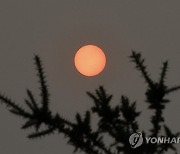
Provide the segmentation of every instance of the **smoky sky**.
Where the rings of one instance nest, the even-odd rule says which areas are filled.
[[[128,96],[131,101],[137,101],[138,109],[143,112],[139,120],[141,130],[150,130],[150,117],[153,113],[147,110],[144,93],[146,89],[145,82],[130,61],[129,56],[132,50],[140,51],[146,59],[148,69],[153,79],[157,80],[162,66],[162,62],[168,59],[170,64],[167,79],[167,83],[172,86],[180,84],[180,71],[179,67],[180,55],[180,0],[175,0],[171,1],[165,0],[153,0],[149,1],[139,0],[134,1],[128,0],[55,0],[0,0],[0,91],[6,94],[19,104],[23,106],[27,88],[32,89],[38,100],[39,90],[33,59],[34,54],[39,54],[43,61],[51,96],[51,108],[54,113],[58,112],[69,119],[73,121],[76,112],[84,113],[84,111],[90,108],[92,104],[91,100],[86,96],[86,91],[94,91],[99,85],[103,85],[108,92],[114,94],[112,105],[118,103],[122,94]],[[20,130],[23,120],[16,117],[9,113],[4,106],[0,106],[0,154],[47,154],[51,153],[56,154],[62,153],[67,154],[71,154],[73,150],[72,146],[66,144],[66,140],[63,135],[56,134],[39,140],[29,140],[25,137],[31,130],[24,131]],[[78,73],[74,66],[73,58],[76,51],[82,46],[87,44],[93,44],[102,48],[107,56],[107,64],[105,69],[100,75],[93,77],[85,77]],[[168,105],[164,113],[166,119],[166,123],[175,131],[179,131],[180,103],[180,92],[168,96],[172,102]]]

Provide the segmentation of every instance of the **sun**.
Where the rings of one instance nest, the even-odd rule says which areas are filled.
[[[86,45],[82,47],[76,52],[74,59],[75,66],[78,71],[83,75],[88,76],[93,76],[97,75],[102,72],[105,67],[106,63],[106,57],[102,49],[94,45]]]

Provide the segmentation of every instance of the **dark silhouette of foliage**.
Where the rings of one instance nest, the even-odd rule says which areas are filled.
[[[96,93],[87,92],[87,95],[92,99],[93,103],[91,110],[86,111],[84,117],[78,113],[76,114],[74,123],[66,119],[58,113],[53,114],[49,107],[50,102],[48,88],[44,71],[40,57],[36,54],[34,59],[38,75],[40,87],[40,102],[37,101],[31,91],[27,88],[27,97],[25,100],[28,110],[21,107],[6,96],[0,93],[0,97],[1,103],[6,105],[8,110],[14,114],[24,118],[25,122],[21,128],[23,129],[34,128],[34,132],[31,132],[28,136],[28,138],[33,139],[46,136],[54,133],[55,132],[62,133],[68,139],[68,143],[74,146],[74,152],[79,151],[77,150],[83,151],[88,154],[156,154],[162,154],[166,153],[166,150],[170,149],[176,152],[176,149],[173,144],[143,144],[142,146],[135,149],[131,148],[129,141],[129,136],[133,133],[139,131],[139,125],[136,119],[140,116],[140,112],[136,111],[136,102],[130,102],[127,96],[121,96],[121,101],[112,108],[111,103],[112,95],[107,94],[103,86],[101,86],[94,92]],[[170,87],[165,84],[166,75],[168,67],[168,61],[164,62],[161,70],[159,81],[156,82],[151,79],[144,62],[146,60],[142,58],[141,54],[134,51],[133,50],[130,59],[136,64],[136,69],[140,71],[147,84],[146,97],[146,101],[149,106],[149,110],[152,110],[154,114],[151,118],[152,127],[150,130],[150,137],[158,137],[164,127],[165,136],[173,137],[177,137],[180,133],[172,133],[169,127],[165,124],[165,120],[163,116],[163,111],[168,103],[170,102],[167,95],[180,89],[180,86]],[[92,114],[96,114],[98,118],[97,128],[92,128],[91,118]],[[108,146],[103,136],[108,135],[112,141]],[[143,134],[146,135],[146,134],[143,130]]]

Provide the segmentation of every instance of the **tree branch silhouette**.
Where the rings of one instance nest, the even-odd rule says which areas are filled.
[[[27,88],[27,98],[24,100],[28,110],[25,109],[14,102],[6,96],[0,93],[0,97],[1,103],[6,105],[8,110],[12,113],[16,115],[24,118],[25,122],[21,128],[26,129],[31,128],[35,130],[29,134],[27,138],[34,139],[47,136],[56,132],[63,134],[68,139],[68,143],[74,146],[76,152],[79,150],[83,151],[88,154],[137,154],[163,154],[166,150],[170,149],[176,152],[176,149],[173,144],[158,145],[156,144],[143,144],[143,146],[133,150],[129,144],[129,136],[133,133],[139,131],[139,125],[137,119],[140,115],[141,112],[136,110],[137,102],[130,102],[128,97],[122,95],[119,103],[112,107],[111,103],[113,95],[107,93],[103,86],[99,86],[99,88],[95,90],[95,93],[87,92],[87,95],[92,99],[93,103],[91,110],[86,111],[84,117],[78,113],[76,114],[74,122],[66,119],[60,114],[58,113],[53,114],[49,107],[50,102],[49,95],[50,97],[42,62],[39,56],[35,55],[34,59],[40,86],[40,102],[37,101],[31,91]],[[165,119],[162,115],[167,103],[171,102],[167,99],[167,95],[180,89],[180,86],[170,87],[165,84],[165,82],[168,66],[168,61],[164,62],[161,70],[160,77],[158,82],[152,80],[145,65],[145,59],[138,53],[133,50],[130,59],[136,64],[136,69],[140,71],[147,84],[146,97],[146,101],[149,105],[149,109],[155,111],[151,118],[152,127],[150,131],[151,133],[150,137],[158,137],[163,127],[166,135],[172,137],[177,137],[180,133],[173,133],[165,123]],[[92,119],[92,114],[95,114],[98,118],[97,128],[93,130],[91,121]],[[112,142],[107,145],[104,137],[106,134],[112,138]],[[146,134],[143,130],[144,136]]]

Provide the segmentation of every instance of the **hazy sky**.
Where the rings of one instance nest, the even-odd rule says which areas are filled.
[[[121,94],[127,95],[132,101],[136,100],[138,105],[138,109],[144,111],[140,119],[141,129],[146,130],[150,129],[149,115],[153,113],[146,110],[147,106],[144,95],[145,87],[144,82],[139,73],[134,68],[128,57],[131,53],[131,50],[140,51],[146,57],[148,66],[153,78],[158,79],[162,61],[169,59],[170,64],[168,78],[169,85],[177,85],[180,81],[180,71],[179,67],[180,55],[180,0],[153,0],[149,1],[141,0],[70,0],[0,0],[0,91],[7,94],[18,103],[23,105],[26,94],[25,92],[26,88],[31,88],[38,97],[38,88],[36,74],[33,64],[33,60],[34,53],[38,53],[43,60],[48,80],[51,96],[51,109],[55,112],[59,112],[64,116],[72,120],[77,111],[82,113],[92,105],[91,101],[86,95],[85,91],[92,91],[100,85],[104,85],[108,92],[114,94],[114,98],[112,103],[119,103]],[[26,138],[26,135],[32,130],[26,131],[19,130],[24,120],[14,116],[7,111],[4,106],[0,106],[0,154],[57,154],[62,153],[67,154],[71,154],[73,149],[71,145],[66,145],[66,141],[62,135],[56,135],[33,141]],[[107,65],[103,73],[95,77],[85,77],[78,73],[75,68],[73,62],[74,55],[78,48],[87,44],[92,44],[100,46],[104,51],[107,57]],[[167,124],[175,131],[180,130],[179,120],[180,114],[180,92],[169,96],[172,101],[167,107],[165,114]]]

